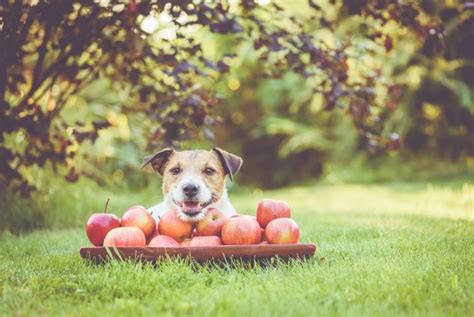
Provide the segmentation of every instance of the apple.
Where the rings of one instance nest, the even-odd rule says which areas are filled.
[[[266,240],[271,244],[291,244],[298,243],[300,234],[299,228],[295,221],[289,218],[279,218],[271,221],[266,227],[265,232]]]
[[[266,241],[265,233],[265,229],[261,228],[261,241]]]
[[[240,217],[234,217],[227,220],[222,229],[222,233],[221,234],[223,243],[227,245],[241,245],[258,244],[261,240],[261,229],[259,224],[256,220],[249,216],[242,216]]]
[[[256,218],[261,227],[265,228],[269,222],[275,219],[284,217],[289,218],[291,217],[291,211],[289,206],[287,202],[283,201],[273,200],[269,199],[265,199],[260,201],[257,208],[256,214]]]
[[[193,224],[190,222],[186,222],[180,219],[176,211],[172,210],[165,213],[161,218],[159,222],[159,230],[160,234],[169,236],[178,241],[181,241],[186,238],[190,238],[193,230]]]
[[[133,206],[128,208],[122,217],[122,221],[121,223],[122,227],[137,227],[141,229],[147,237],[151,235],[155,229],[156,224],[154,219],[144,206]]]
[[[196,225],[196,231],[195,236],[220,236],[221,234],[222,228],[225,223],[227,219],[225,215],[218,210],[214,208],[210,208],[203,219],[199,221]]]
[[[165,235],[157,235],[149,242],[148,247],[180,247],[180,245],[177,241],[170,237]]]
[[[159,221],[155,220],[155,228],[151,235],[148,237],[147,238],[147,243],[148,243],[155,237],[159,235]]]
[[[103,243],[105,247],[110,247],[114,246],[119,247],[142,247],[146,246],[146,239],[144,234],[142,230],[137,227],[119,227],[113,229],[107,233]]]
[[[105,237],[109,231],[115,228],[120,227],[120,219],[116,215],[107,213],[107,209],[108,203],[110,199],[108,199],[105,206],[103,213],[96,213],[91,215],[88,220],[86,224],[86,232],[87,236],[91,243],[95,246],[102,246],[104,241]]]
[[[188,247],[190,243],[191,239],[188,238],[183,240],[179,243],[181,247]]]
[[[192,238],[189,243],[189,247],[208,246],[217,246],[222,245],[222,242],[220,237],[216,236],[197,236],[193,238]]]

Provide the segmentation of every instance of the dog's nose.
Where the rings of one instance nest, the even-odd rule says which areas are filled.
[[[198,186],[197,186],[193,184],[185,184],[183,187],[183,191],[186,196],[190,198],[196,195],[199,189]]]

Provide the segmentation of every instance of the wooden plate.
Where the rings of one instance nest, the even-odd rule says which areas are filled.
[[[118,247],[114,248],[96,247],[88,247],[80,249],[80,253],[83,258],[99,263],[106,261],[112,258],[121,259],[134,259],[142,261],[154,261],[160,258],[172,257],[185,258],[189,256],[199,262],[214,261],[223,261],[231,259],[241,259],[245,261],[249,261],[255,260],[259,261],[268,259],[272,257],[278,257],[285,260],[292,258],[308,258],[315,254],[316,248],[316,244],[291,244],[269,245],[228,245],[208,247],[180,247],[176,248],[154,247]]]

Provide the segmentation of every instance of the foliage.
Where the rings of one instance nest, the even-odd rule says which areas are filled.
[[[322,175],[324,163],[338,155],[334,145],[342,146],[345,151],[350,151],[357,139],[349,117],[342,114],[341,110],[326,111],[322,110],[322,98],[312,97],[305,85],[304,80],[292,73],[287,73],[282,79],[262,81],[252,72],[259,67],[246,66],[248,73],[238,77],[242,87],[228,99],[228,106],[220,109],[219,114],[223,117],[224,123],[216,127],[216,142],[243,155],[245,159],[238,182],[268,188],[279,187]]]
[[[474,157],[474,85],[474,51],[471,44],[474,39],[472,32],[474,25],[474,10],[464,10],[446,5],[439,5],[430,9],[439,16],[445,26],[444,47],[442,54],[432,54],[430,50],[430,43],[420,46],[413,54],[408,55],[404,65],[398,65],[394,72],[394,82],[398,83],[401,88],[400,93],[401,104],[388,120],[387,125],[388,129],[396,129],[404,135],[407,150],[417,153],[424,151],[432,153],[442,159],[458,160],[466,156]]]
[[[332,33],[340,18],[331,16],[318,4],[310,0],[305,18],[295,17],[275,2],[265,7],[250,1],[229,4],[225,1],[206,2],[184,1],[121,2],[67,1],[52,0],[38,1],[3,1],[0,10],[0,139],[0,173],[3,183],[26,194],[33,188],[34,180],[29,176],[30,170],[51,163],[53,169],[70,181],[76,181],[81,173],[102,180],[94,170],[88,170],[77,161],[91,161],[89,154],[82,150],[85,143],[98,141],[103,131],[118,123],[112,117],[124,115],[135,126],[138,142],[130,137],[130,147],[153,149],[160,145],[177,145],[179,141],[204,135],[212,139],[214,133],[208,128],[218,120],[210,111],[220,102],[211,83],[231,70],[232,59],[237,56],[233,48],[240,43],[250,43],[261,66],[258,77],[280,77],[290,70],[305,79],[313,91],[324,95],[324,109],[346,107],[358,129],[365,130],[376,123],[377,111],[368,110],[377,103],[373,88],[377,85],[379,73],[361,73],[351,77],[349,65],[350,53],[367,51],[349,39],[330,43],[313,34],[316,30]],[[442,33],[439,26],[418,5],[386,0],[336,3],[330,4],[330,9],[339,8],[345,16],[358,16],[375,24],[384,25],[392,21],[413,30],[424,42],[437,43]],[[118,99],[98,111],[88,104],[84,113],[76,109],[75,99],[82,90],[97,79],[105,80]],[[205,35],[209,33],[222,36],[230,45],[209,54],[203,46]],[[391,50],[390,36],[370,29],[362,36],[370,43]],[[149,25],[158,18],[166,28]],[[66,116],[67,110],[74,115]]]
[[[453,159],[457,161],[473,161],[474,96],[472,92],[472,67],[474,59],[470,46],[472,33],[468,31],[474,20],[468,6],[455,3],[419,3],[423,11],[417,13],[405,7],[402,11],[395,11],[389,6],[374,9],[384,17],[379,20],[372,17],[373,11],[361,12],[350,6],[360,2],[351,1],[338,9],[325,4],[321,6],[324,12],[337,12],[333,30],[329,34],[317,28],[312,32],[329,43],[353,43],[348,52],[349,80],[373,73],[379,73],[378,80],[371,89],[371,96],[380,107],[368,107],[369,103],[338,98],[338,108],[329,113],[325,109],[328,104],[324,94],[316,92],[311,82],[288,71],[279,79],[263,80],[258,71],[264,66],[250,54],[244,59],[236,61],[240,67],[230,75],[240,86],[226,98],[229,106],[218,110],[225,122],[217,132],[217,142],[245,155],[246,159],[240,181],[266,187],[278,187],[316,177],[335,162],[346,164],[359,152],[366,150],[372,159],[370,166],[374,166],[382,158],[388,161],[395,150],[400,151],[401,160],[423,159],[422,151],[441,159]],[[429,18],[441,24],[429,24],[425,32],[416,26]],[[300,6],[288,5],[285,9],[297,13]],[[355,130],[350,124],[355,122]]]

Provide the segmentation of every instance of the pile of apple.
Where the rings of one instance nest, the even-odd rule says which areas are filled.
[[[300,231],[298,225],[290,218],[291,212],[288,204],[283,201],[264,199],[257,206],[256,217],[244,215],[235,215],[228,219],[218,210],[214,208],[210,208],[203,219],[196,223],[182,221],[175,210],[167,211],[158,222],[152,217],[145,207],[135,206],[128,208],[120,220],[115,214],[106,213],[107,203],[104,213],[93,214],[89,219],[86,225],[86,234],[94,246],[117,247],[186,247],[207,246],[230,245],[279,244],[290,244],[299,242]]]

